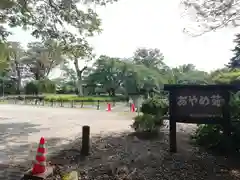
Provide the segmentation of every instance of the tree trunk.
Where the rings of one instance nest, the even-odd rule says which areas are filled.
[[[82,76],[80,72],[76,73],[80,75],[78,75],[77,84],[78,94],[79,96],[83,96],[83,92],[82,81]]]
[[[18,76],[17,83],[17,94],[20,94],[21,92],[21,78],[22,77]]]
[[[19,67],[15,70],[17,70],[17,94],[20,94],[21,88],[21,73],[19,69]]]
[[[20,94],[21,88],[21,82],[22,78],[21,77],[21,71],[19,65],[20,67],[20,65],[16,58],[15,59],[15,65],[17,77],[17,92],[15,93]]]
[[[78,59],[75,59],[74,62],[75,69],[77,74],[77,84],[78,94],[79,96],[83,96],[83,92],[82,79],[82,73],[85,72],[83,71],[87,69],[87,66],[86,66],[82,69],[80,71],[78,63]]]

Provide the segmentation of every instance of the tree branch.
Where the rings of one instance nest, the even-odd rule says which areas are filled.
[[[236,24],[236,21],[239,20],[240,13],[240,9],[239,7],[240,1],[238,0],[233,0],[229,1],[225,0],[219,1],[221,0],[206,0],[202,1],[198,0],[192,1],[188,0],[184,0],[183,3],[187,10],[191,8],[193,8],[195,12],[195,20],[198,24],[198,28],[203,28],[201,33],[190,33],[191,30],[186,30],[188,29],[184,28],[184,32],[194,37],[197,37],[209,32],[215,31],[215,30],[232,25],[235,27],[240,25],[240,24]]]
[[[81,73],[87,69],[89,67],[85,66],[80,70]]]

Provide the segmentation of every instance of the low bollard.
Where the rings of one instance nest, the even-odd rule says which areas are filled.
[[[100,108],[100,101],[98,99],[97,106],[97,110],[101,109]]]
[[[90,126],[83,126],[82,129],[82,144],[81,151],[81,155],[86,156],[90,155],[89,154],[90,148]]]

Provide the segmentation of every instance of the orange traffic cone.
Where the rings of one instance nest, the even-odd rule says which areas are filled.
[[[46,152],[45,145],[45,141],[44,137],[41,137],[39,145],[37,150],[36,159],[34,162],[32,170],[32,175],[42,174],[46,172],[46,155],[45,157]]]
[[[111,104],[109,102],[107,105],[107,111],[111,111]]]
[[[33,168],[25,173],[23,179],[46,179],[47,177],[52,175],[54,170],[55,166],[49,164],[47,167],[46,158],[45,140],[42,136],[37,150],[37,153],[35,161],[33,163]]]
[[[134,112],[135,112],[135,106],[133,102],[131,105],[131,111]]]

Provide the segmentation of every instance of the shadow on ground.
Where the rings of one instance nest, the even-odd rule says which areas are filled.
[[[5,163],[13,160],[12,157],[13,159],[16,155],[16,159],[20,159],[25,158],[26,149],[27,151],[31,145],[27,143],[29,142],[28,137],[32,134],[47,129],[45,128],[41,128],[39,124],[35,124],[29,123],[25,122],[27,123],[1,123],[0,126],[0,163]]]
[[[178,153],[174,154],[169,154],[168,131],[160,132],[159,138],[152,140],[140,140],[126,132],[119,134],[110,134],[103,137],[101,136],[92,137],[91,155],[86,158],[81,157],[79,152],[81,142],[80,138],[73,143],[68,145],[66,149],[62,151],[56,156],[51,158],[51,162],[58,164],[65,171],[74,169],[79,171],[83,180],[102,179],[124,179],[128,180],[132,179],[139,180],[143,179],[154,180],[158,179],[177,180],[189,179],[190,180],[196,179],[215,180],[231,180],[240,179],[240,164],[239,160],[235,159],[214,156],[205,152],[202,152],[197,148],[190,145],[187,133],[178,132]]]
[[[188,139],[185,133],[178,132],[178,153],[174,154],[170,154],[169,151],[168,132],[165,131],[160,133],[158,138],[151,140],[140,140],[126,132],[118,134],[112,134],[95,136],[91,138],[91,155],[85,158],[80,156],[81,143],[81,139],[76,139],[74,142],[58,147],[64,149],[49,158],[53,164],[57,164],[63,171],[77,170],[80,174],[82,180],[104,180],[102,179],[112,180],[123,179],[128,180],[132,179],[137,180],[141,180],[145,179],[150,180],[154,180],[158,179],[163,180],[181,180],[185,179],[192,180],[196,179],[213,180],[236,180],[240,178],[239,169],[240,169],[240,165],[239,161],[235,159],[234,164],[231,158],[219,157],[203,152],[188,144]],[[4,179],[17,180],[20,174],[19,171],[27,170],[30,166],[26,163],[19,166],[8,167],[8,171],[3,174]],[[60,140],[52,138],[48,140],[48,147],[53,146]]]
[[[0,163],[0,179],[9,180],[20,180],[23,174],[32,167],[32,161],[35,157],[38,144],[39,143],[34,143],[30,144],[25,144],[18,146],[12,146],[11,148],[11,152],[15,152],[15,155],[18,156],[25,156],[29,157],[24,160],[21,159],[21,161],[15,161],[15,159],[12,159],[10,162],[6,163]],[[66,139],[60,138],[49,138],[51,139],[47,139],[47,143],[48,149],[54,150],[61,149],[61,145],[59,145],[61,142],[65,140]],[[59,153],[59,151],[55,151],[55,153]],[[29,152],[29,154],[24,153],[26,152]],[[54,153],[52,153],[53,155],[54,157]],[[16,153],[17,151],[17,155]]]
[[[32,134],[47,129],[45,128],[41,128],[39,124],[23,123],[1,123],[0,126],[0,179],[10,179],[15,180],[20,178],[22,172],[28,168],[30,168],[32,160],[35,158],[38,143],[29,143],[28,138]],[[50,150],[56,150],[65,139],[61,138],[52,138],[47,140],[47,145]]]

